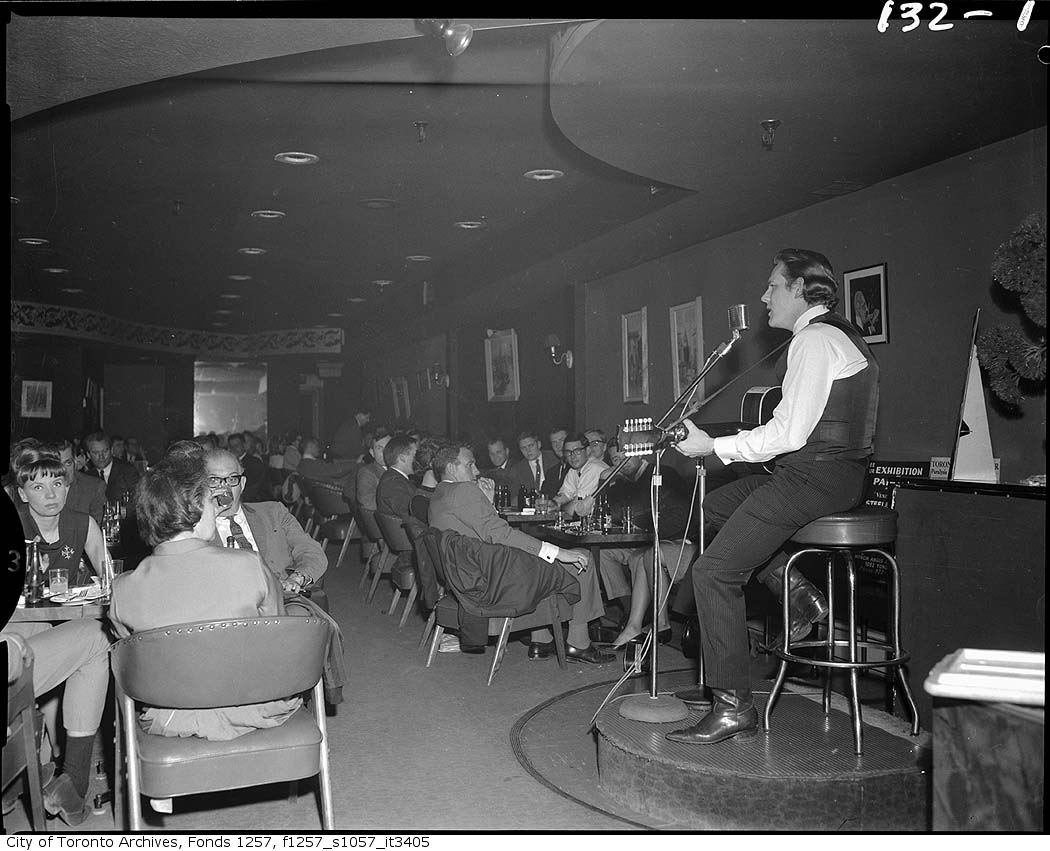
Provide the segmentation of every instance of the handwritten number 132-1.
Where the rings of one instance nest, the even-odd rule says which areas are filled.
[[[902,20],[911,21],[902,28],[900,32],[909,32],[919,27],[921,22],[919,16],[923,9],[923,3],[907,2],[901,4],[899,14]],[[931,11],[937,12],[927,26],[932,31],[949,30],[955,26],[952,22],[942,22],[948,11],[947,3],[933,2],[928,4]],[[884,4],[877,25],[878,32],[886,32],[889,27],[889,20],[892,13],[894,4],[893,0],[888,0]],[[1026,0],[1017,22],[1017,31],[1024,31],[1028,25],[1034,5],[1034,0]],[[983,16],[991,18],[991,11],[974,11],[964,14],[964,18]]]

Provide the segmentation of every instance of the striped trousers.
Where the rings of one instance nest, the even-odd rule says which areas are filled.
[[[788,555],[781,548],[801,527],[821,516],[851,509],[861,501],[868,462],[862,459],[813,461],[775,467],[773,475],[748,476],[713,491],[704,501],[705,523],[718,530],[709,547],[692,566],[692,579],[699,621],[706,683],[709,687],[728,690],[750,688],[750,663],[743,588],[755,570],[764,566],[759,579],[786,563]]]

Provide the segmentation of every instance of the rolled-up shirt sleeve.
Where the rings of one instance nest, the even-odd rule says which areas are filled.
[[[857,373],[867,366],[866,358],[841,331],[830,326],[820,324],[802,328],[789,347],[781,402],[777,405],[769,422],[754,429],[714,439],[714,453],[725,463],[740,461],[762,462],[803,447],[823,414],[834,381]]]

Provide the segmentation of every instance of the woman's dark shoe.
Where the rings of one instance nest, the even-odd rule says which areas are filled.
[[[585,663],[590,664],[605,664],[616,659],[615,654],[602,652],[592,645],[584,649],[577,648],[570,644],[566,644],[566,657],[568,661]]]
[[[694,660],[699,658],[699,622],[696,616],[686,618],[681,640],[681,649],[684,656]]]
[[[738,690],[727,690],[711,689],[713,699],[711,711],[702,718],[700,722],[692,726],[666,734],[667,740],[689,744],[714,744],[729,738],[750,739],[758,733],[758,717],[750,689]]]
[[[532,642],[529,644],[528,659],[533,660],[546,659],[555,654],[555,645],[553,640],[549,642]]]
[[[482,644],[475,645],[473,644],[466,644],[461,641],[459,647],[461,653],[479,655],[485,653],[486,645]]]
[[[86,819],[89,811],[85,804],[85,798],[78,794],[70,777],[65,774],[61,774],[56,777],[43,788],[43,805],[49,815],[59,815],[69,826],[78,826]]]

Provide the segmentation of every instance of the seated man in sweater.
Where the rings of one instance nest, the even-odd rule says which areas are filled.
[[[452,443],[435,452],[433,470],[439,481],[430,502],[429,515],[430,525],[441,530],[449,530],[490,543],[502,544],[523,550],[539,557],[550,563],[557,561],[576,576],[581,590],[581,600],[574,605],[568,633],[567,656],[570,661],[603,665],[616,657],[592,647],[588,632],[588,622],[602,616],[603,610],[597,576],[587,553],[582,550],[566,550],[541,541],[509,526],[493,508],[494,484],[490,479],[480,479],[472,450],[468,446]],[[547,629],[533,632],[528,659],[547,659],[554,651],[552,636]]]

